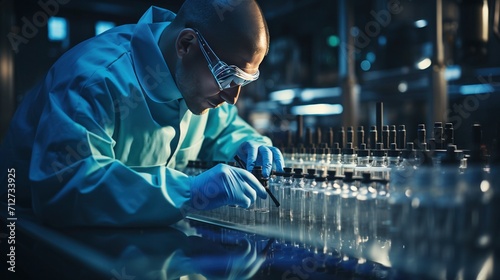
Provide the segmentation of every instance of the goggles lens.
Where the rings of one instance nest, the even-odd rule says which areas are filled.
[[[238,86],[243,86],[258,79],[260,74],[258,70],[255,74],[249,74],[234,65],[229,65],[222,61],[218,58],[200,33],[196,29],[195,32],[198,36],[201,49],[208,63],[209,68],[213,75],[219,86],[220,90],[226,89]]]

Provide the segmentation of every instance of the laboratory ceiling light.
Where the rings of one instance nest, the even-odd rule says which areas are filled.
[[[281,90],[275,91],[270,93],[270,100],[275,101],[277,101],[283,104],[290,104],[293,100],[295,97],[295,90],[293,89],[283,89],[285,90]]]
[[[414,22],[415,27],[419,28],[423,28],[427,26],[428,24],[426,20],[425,19],[421,19]]]
[[[301,105],[295,106],[291,108],[291,113],[294,115],[316,115],[320,116],[325,115],[337,115],[342,113],[343,112],[343,108],[341,104],[312,104],[308,105]]]
[[[50,41],[62,41],[67,38],[68,34],[68,24],[66,19],[61,17],[50,17],[48,20],[48,37]]]
[[[462,85],[459,90],[460,94],[465,95],[482,94],[496,92],[491,84],[470,84],[468,85]]]
[[[421,70],[424,70],[428,68],[432,65],[432,62],[430,58],[423,58],[423,59],[418,62],[417,61],[416,68],[417,68]]]
[[[401,81],[398,85],[398,91],[402,93],[403,93],[407,92],[408,88],[408,83],[405,81]]]

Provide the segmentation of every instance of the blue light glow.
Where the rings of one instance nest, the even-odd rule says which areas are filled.
[[[380,46],[385,46],[387,43],[387,38],[384,36],[379,36],[378,38],[378,42]]]
[[[286,90],[281,90],[275,91],[270,93],[270,99],[274,101],[278,101],[283,104],[290,104],[293,100],[295,97],[295,90],[293,89],[284,89]]]
[[[68,31],[67,22],[68,21],[64,18],[60,17],[50,17],[48,20],[48,39],[51,41],[62,41],[66,39]]]
[[[370,70],[371,66],[371,65],[370,61],[366,60],[364,60],[360,63],[362,64],[360,65],[362,70],[366,71]]]
[[[97,21],[95,25],[95,34],[98,35],[116,26],[114,22],[104,21]]]
[[[460,94],[465,95],[479,94],[490,93],[494,92],[494,88],[489,84],[473,84],[469,85],[462,85],[459,90]]]
[[[452,80],[456,80],[460,78],[462,73],[461,68],[460,66],[456,65],[454,66],[447,66],[447,68],[445,70],[445,79],[448,81]]]
[[[307,102],[317,98],[325,98],[340,97],[341,95],[341,89],[338,87],[334,87],[332,88],[307,88],[303,90],[302,91],[300,95],[301,100]]]
[[[419,28],[423,28],[427,26],[428,24],[426,20],[422,19],[418,20],[414,22],[415,27]]]
[[[375,53],[371,52],[368,52],[366,55],[366,59],[371,63],[375,62],[376,58],[376,57]]]

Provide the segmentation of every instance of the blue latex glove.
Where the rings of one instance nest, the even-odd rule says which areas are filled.
[[[266,145],[262,143],[254,141],[247,141],[242,143],[238,149],[236,154],[246,163],[246,168],[248,171],[252,171],[255,165],[262,166],[262,172],[264,177],[269,177],[274,163],[277,172],[283,172],[284,163],[284,159],[279,149],[275,147]]]
[[[234,167],[224,164],[219,164],[197,176],[191,178],[191,182],[190,186],[191,192],[191,203],[192,207],[198,210],[210,210],[225,205],[237,205],[247,208],[256,200],[257,195],[264,199],[268,196],[262,184],[255,178],[255,176],[246,170]]]

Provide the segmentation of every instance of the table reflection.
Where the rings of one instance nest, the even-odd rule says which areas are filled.
[[[273,240],[252,234],[232,232],[225,235],[205,229],[199,229],[192,227],[187,219],[172,227],[152,228],[119,228],[85,228],[58,230],[41,225],[26,217],[18,220],[19,234],[17,238],[17,259],[18,277],[23,274],[24,280],[50,276],[54,279],[192,279],[251,279],[266,260],[267,254]]]

